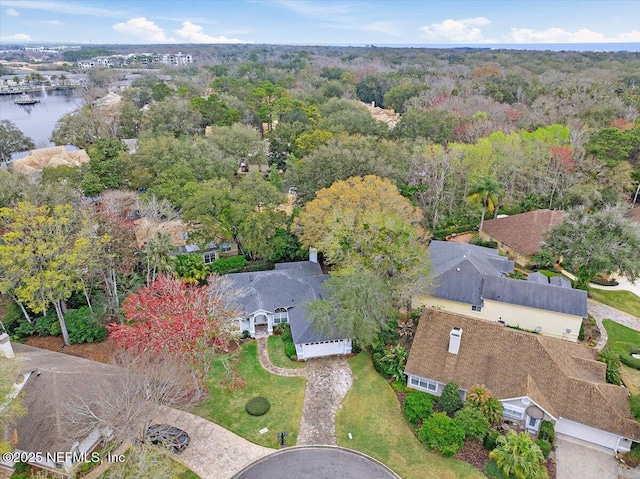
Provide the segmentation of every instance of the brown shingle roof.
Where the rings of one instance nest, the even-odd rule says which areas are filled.
[[[605,365],[596,361],[592,350],[582,345],[506,328],[496,323],[475,319],[437,310],[426,310],[419,324],[405,371],[410,374],[444,383],[456,381],[464,390],[475,384],[485,384],[495,396],[501,399],[520,397],[526,395],[557,418],[561,417],[640,441],[640,424],[632,418],[628,404],[626,388],[605,383]],[[459,327],[463,330],[458,356],[448,352],[449,334],[453,327]]]
[[[562,222],[565,217],[565,212],[561,210],[555,210],[543,209],[501,218],[492,219],[484,222],[483,231],[518,252],[526,256],[532,255],[539,251],[544,240],[542,235],[552,227]]]

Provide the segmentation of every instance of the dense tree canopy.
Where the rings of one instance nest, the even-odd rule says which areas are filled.
[[[26,136],[18,129],[14,123],[8,120],[2,120],[0,123],[0,163],[9,160],[12,154],[18,152],[29,150],[35,148],[35,145],[32,139]]]

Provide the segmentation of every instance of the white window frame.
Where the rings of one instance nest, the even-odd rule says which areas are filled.
[[[522,420],[524,417],[524,410],[508,404],[503,404],[503,411],[502,413],[505,417],[513,419]]]
[[[216,257],[216,252],[214,251],[208,251],[203,253],[203,260],[205,265],[211,264],[216,260],[215,255]]]
[[[410,376],[410,383],[412,386],[416,386],[420,389],[430,392],[437,392],[438,388],[438,384],[436,381],[432,381],[427,379],[415,376]]]
[[[232,246],[231,243],[225,242],[221,244],[220,248],[221,252],[229,252],[232,250]]]
[[[471,311],[474,312],[478,313],[482,312],[482,306],[474,305],[471,306]]]
[[[285,308],[276,308],[274,313],[273,316],[273,324],[278,324],[282,322],[287,323],[289,322],[288,313],[287,309]]]

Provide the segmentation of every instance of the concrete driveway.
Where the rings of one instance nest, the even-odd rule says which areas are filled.
[[[191,439],[190,445],[183,452],[176,454],[172,454],[172,458],[182,463],[204,479],[227,479],[248,465],[260,458],[275,452],[275,450],[254,444],[211,422],[189,413],[170,408],[165,408],[155,422],[167,423],[180,428],[188,432]]]
[[[612,450],[601,447],[560,434],[556,434],[556,453],[557,479],[618,479],[617,462],[614,454]]]

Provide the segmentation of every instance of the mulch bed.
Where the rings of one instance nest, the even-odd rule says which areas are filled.
[[[556,479],[557,475],[556,464],[553,460],[553,459],[549,458],[545,463],[548,473],[548,478],[551,479]]]
[[[102,342],[96,343],[73,344],[65,347],[64,342],[61,336],[50,336],[46,337],[32,336],[27,339],[26,344],[31,346],[49,350],[109,364],[111,360],[114,347],[112,342],[108,339]]]
[[[482,442],[476,439],[472,439],[465,442],[464,448],[462,450],[455,454],[454,458],[469,463],[483,472],[485,464],[489,461],[489,451],[483,446]]]

